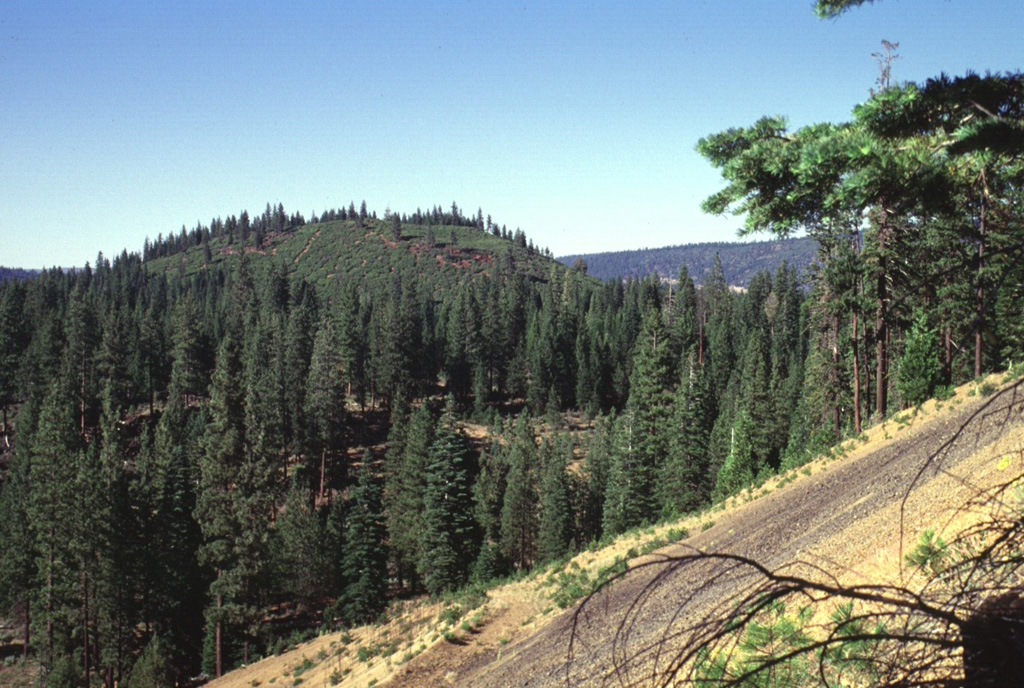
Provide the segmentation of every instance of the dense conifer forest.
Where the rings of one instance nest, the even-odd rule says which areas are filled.
[[[396,597],[448,591],[515,573],[648,522],[697,509],[783,467],[795,466],[866,424],[1024,356],[1020,137],[999,128],[1020,127],[1021,76],[970,76],[883,89],[855,111],[854,122],[790,130],[775,117],[705,138],[699,149],[722,173],[727,187],[706,202],[708,211],[743,210],[749,231],[808,232],[818,244],[814,268],[803,277],[790,265],[755,275],[736,293],[720,260],[698,281],[683,268],[668,285],[655,277],[602,282],[556,262],[523,234],[457,208],[377,215],[354,205],[306,218],[279,205],[187,228],[77,271],[53,270],[0,284],[0,396],[3,452],[0,491],[0,612],[23,627],[24,651],[39,662],[50,686],[140,684],[155,661],[179,680],[204,672],[212,677],[270,651],[295,629],[333,628],[374,620]]]

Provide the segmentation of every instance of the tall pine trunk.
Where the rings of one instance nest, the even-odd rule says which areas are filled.
[[[888,314],[887,310],[888,304],[886,246],[889,230],[886,214],[883,209],[880,225],[878,242],[879,262],[876,281],[877,302],[875,330],[876,344],[876,377],[875,381],[876,393],[875,406],[878,419],[883,420],[887,414],[888,324],[887,326]]]
[[[31,606],[30,604],[26,599],[24,611],[24,627],[23,640],[24,644],[23,649],[23,658],[27,661],[29,654],[29,649],[31,638]]]
[[[976,309],[974,326],[975,334],[975,353],[974,374],[976,378],[982,375],[983,336],[984,322],[984,270],[986,231],[986,188],[981,195],[980,206],[979,240],[977,255],[977,272]],[[984,184],[984,171],[981,178]]]
[[[215,671],[217,679],[222,676],[222,623],[221,610],[223,606],[223,595],[218,593],[216,602],[218,611],[215,627]],[[217,574],[218,580],[222,575],[222,571],[218,570]]]
[[[82,586],[83,590],[82,601],[83,627],[83,668],[86,685],[90,685],[91,673],[91,652],[89,626],[90,621],[89,608],[89,595],[87,570],[84,569],[82,575]]]
[[[860,391],[861,381],[861,377],[859,359],[860,355],[859,348],[858,315],[855,311],[852,320],[853,373],[854,379],[853,391],[854,397],[853,403],[854,425],[854,434],[859,436],[862,431]]]
[[[832,319],[832,330],[831,334],[832,354],[832,373],[835,377],[835,382],[839,383],[840,380],[839,367],[840,358],[839,353],[839,315],[834,315]],[[837,440],[841,439],[841,420],[840,397],[837,390],[834,401],[833,410],[833,418],[834,432]],[[837,383],[836,388],[840,386]]]

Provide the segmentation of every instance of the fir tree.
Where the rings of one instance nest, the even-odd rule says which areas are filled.
[[[570,497],[570,487],[566,461],[572,459],[573,449],[571,437],[566,433],[561,433],[545,452],[539,483],[539,508],[537,544],[537,559],[542,562],[556,559],[569,551],[573,538],[573,515]]]
[[[669,343],[658,311],[650,310],[644,319],[643,330],[637,339],[627,412],[622,416],[621,441],[617,443],[614,479],[615,507],[611,513],[606,508],[606,523],[613,523],[612,532],[617,532],[654,518],[658,511],[655,490],[658,473],[667,453],[671,416],[672,388]],[[609,514],[613,521],[607,521]]]
[[[926,314],[920,313],[915,319],[910,331],[905,339],[903,356],[899,359],[897,389],[903,402],[908,405],[919,405],[932,396],[939,377],[940,369],[936,353],[937,333],[929,326]]]
[[[325,497],[329,478],[335,474],[335,460],[341,449],[344,420],[344,391],[342,387],[342,360],[339,356],[334,328],[330,318],[324,317],[314,339],[305,391],[305,423],[308,431],[307,448],[308,479],[312,480],[321,499]]]
[[[71,655],[73,626],[78,622],[78,573],[75,569],[76,549],[83,545],[77,539],[82,516],[77,510],[75,467],[85,450],[81,442],[71,395],[59,378],[52,384],[41,405],[37,426],[30,441],[31,449],[29,476],[31,495],[27,509],[33,539],[36,543],[36,595],[31,612],[34,642],[39,660],[45,673],[55,669],[59,657]]]
[[[577,491],[577,520],[576,529],[580,543],[593,542],[601,538],[609,468],[613,451],[615,419],[614,411],[608,416],[600,416],[594,421],[594,425],[585,454],[586,458],[581,473],[584,490]]]
[[[667,458],[659,473],[658,492],[662,513],[668,516],[686,513],[707,502],[710,496],[708,469],[708,446],[712,424],[711,403],[704,367],[697,363],[695,349],[686,359],[686,369],[673,403],[672,430],[669,434]]]
[[[192,294],[190,292],[176,305],[173,330],[172,359],[169,394],[181,396],[186,405],[194,398],[202,394],[206,387],[205,371],[203,363],[202,336],[199,328],[200,322],[198,307]]]
[[[368,450],[364,454],[356,485],[352,488],[347,522],[346,543],[342,565],[343,574],[348,583],[343,598],[343,617],[350,623],[363,623],[371,621],[383,610],[386,603],[387,583],[387,551],[384,545],[386,534],[380,485],[372,467],[372,457]]]
[[[472,499],[470,485],[469,447],[466,438],[456,424],[453,397],[449,396],[444,414],[439,422],[426,469],[426,484],[421,531],[423,548],[419,563],[419,571],[427,590],[433,594],[453,589],[467,580],[470,565],[477,554],[477,536],[472,514]]]
[[[502,551],[517,568],[524,569],[534,562],[536,554],[536,540],[538,525],[536,474],[537,452],[534,436],[524,412],[517,419],[508,458],[508,470],[501,514],[501,535]]]
[[[431,463],[431,448],[434,442],[434,421],[425,402],[415,408],[407,421],[399,414],[396,418],[389,441],[385,470],[384,500],[390,550],[395,559],[400,581],[414,582],[420,562],[425,554],[421,535],[427,486],[427,470]]]
[[[331,568],[327,557],[336,557],[338,553],[326,551],[321,521],[308,492],[300,480],[295,479],[288,493],[283,512],[276,522],[273,533],[272,548],[275,573],[280,588],[288,593],[290,598],[301,601],[312,602],[324,596],[329,590]]]
[[[125,684],[129,688],[173,688],[176,684],[171,666],[168,661],[168,649],[157,634],[154,634],[133,666]]]
[[[651,514],[651,506],[645,494],[638,488],[636,475],[644,475],[645,467],[638,468],[637,436],[635,416],[632,410],[628,409],[617,418],[615,423],[602,518],[602,532],[605,536],[618,534],[632,527],[642,524]],[[649,489],[653,488],[651,481],[644,481],[643,486]]]
[[[31,497],[30,466],[30,437],[34,430],[34,412],[29,401],[20,409],[18,421],[18,442],[4,479],[0,484],[0,610],[23,623],[23,654],[27,658],[31,644],[31,597],[36,584],[36,542],[30,520]]]
[[[241,626],[244,616],[247,562],[243,561],[244,552],[240,541],[243,536],[239,529],[247,524],[238,520],[244,509],[244,497],[236,492],[245,458],[244,398],[240,383],[242,368],[237,344],[230,333],[221,344],[211,385],[210,419],[204,439],[203,454],[199,464],[200,476],[195,515],[203,534],[203,544],[199,551],[200,562],[215,571],[215,579],[209,584],[213,605],[207,611],[208,632],[213,638],[212,664],[203,668],[220,677],[225,669],[224,636],[227,626]]]
[[[755,452],[756,448],[752,441],[753,425],[746,412],[741,411],[734,428],[731,440],[731,449],[724,463],[717,474],[714,491],[714,497],[716,501],[729,497],[752,484],[757,476],[760,468]]]
[[[499,543],[501,535],[501,516],[507,484],[507,479],[509,467],[505,449],[497,439],[497,434],[490,448],[482,452],[479,460],[480,470],[473,487],[476,519],[480,525],[485,543]]]

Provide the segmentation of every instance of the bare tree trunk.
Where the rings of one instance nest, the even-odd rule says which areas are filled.
[[[946,385],[952,385],[952,352],[951,329],[948,325],[944,333],[944,380]]]
[[[55,559],[53,550],[53,546],[55,535],[53,527],[49,529],[50,543],[48,550],[47,588],[46,597],[46,657],[47,663],[52,665],[53,655],[54,636],[53,617],[53,590],[54,586],[53,575],[53,570],[55,563]]]
[[[854,398],[853,404],[854,426],[854,433],[859,436],[862,431],[860,389],[861,384],[859,358],[860,354],[859,349],[858,315],[855,311],[853,315],[852,326],[853,366],[854,384],[853,388]]]
[[[698,318],[698,362],[702,367],[704,363],[704,331],[705,317],[703,311]]]
[[[31,639],[31,606],[26,599],[24,611],[24,627],[23,640],[24,644],[23,649],[23,658],[27,660],[29,653],[29,647]]]
[[[886,258],[885,254],[887,237],[889,229],[886,224],[887,220],[883,210],[883,215],[879,229],[879,263],[876,283],[877,291],[877,304],[875,330],[876,344],[876,378],[875,382],[876,392],[876,413],[879,420],[885,419],[887,411],[887,370],[888,366],[887,351],[888,338],[887,311],[888,302]]]
[[[979,378],[982,373],[982,364],[984,317],[984,267],[986,232],[986,195],[983,191],[981,200],[979,232],[980,236],[977,255],[978,264],[977,273],[976,308],[974,327],[975,331],[975,353],[974,376]],[[982,176],[984,182],[984,172]]]
[[[84,570],[82,574],[83,594],[82,608],[83,614],[83,667],[86,685],[90,685],[91,671],[91,665],[89,625],[90,620],[88,603],[89,595],[87,574]]]
[[[325,462],[326,450],[322,450],[321,461],[320,480],[319,495],[319,499],[323,500],[324,496],[325,484]]]
[[[218,612],[215,627],[215,671],[217,679],[222,676],[222,623],[220,611],[223,606],[223,594],[217,594],[217,606]],[[217,577],[220,578],[223,572],[218,569]]]
[[[832,344],[832,371],[831,375],[835,377],[834,383],[839,381],[839,322],[838,315],[832,317],[831,346]],[[841,422],[840,399],[837,391],[833,407],[833,422],[835,435],[838,440],[841,436]],[[838,390],[838,383],[836,387]]]

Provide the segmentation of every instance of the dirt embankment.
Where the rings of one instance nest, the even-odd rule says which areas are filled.
[[[667,563],[643,567],[590,601],[582,613],[567,610],[533,634],[524,633],[503,648],[464,648],[439,644],[398,671],[386,685],[405,687],[435,685],[484,686],[497,688],[578,685],[648,685],[675,655],[674,636],[686,624],[716,606],[744,582],[742,576],[718,578],[711,561],[701,567],[675,567],[670,557],[695,549],[735,554],[754,559],[773,570],[800,559],[844,581],[896,580],[903,574],[900,564],[905,548],[911,548],[923,528],[954,529],[965,514],[957,508],[987,486],[1021,469],[1019,453],[1024,444],[1024,385],[1017,383],[987,398],[961,396],[939,412],[932,407],[928,417],[911,417],[910,412],[871,431],[867,440],[851,448],[843,459],[817,465],[813,474],[739,507],[713,516],[716,525],[676,546],[659,551]],[[1017,456],[1008,474],[1008,457]]]

